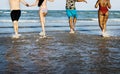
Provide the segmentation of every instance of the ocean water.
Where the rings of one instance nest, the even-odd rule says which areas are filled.
[[[79,10],[77,11],[78,17],[78,19],[76,25],[76,29],[78,32],[90,34],[94,34],[99,35],[101,31],[98,24],[98,16],[97,11],[85,11]],[[45,30],[50,31],[58,30],[60,31],[62,30],[69,31],[68,18],[67,18],[65,10],[49,10],[47,15],[46,18],[46,27],[47,29]],[[38,10],[22,10],[22,12],[20,13],[22,13],[19,21],[21,26],[24,27],[22,26],[26,27],[24,26],[31,26],[26,28],[29,30],[32,30],[27,28],[36,27],[36,29],[31,32],[38,32],[39,28],[40,28],[39,26],[39,14]],[[109,16],[109,18],[107,24],[107,31],[113,36],[120,36],[120,11],[110,11]],[[4,28],[13,28],[10,26],[12,26],[10,15],[10,10],[0,10],[0,30],[2,34],[8,32],[6,33],[10,32],[11,34],[11,29],[7,30],[9,31],[4,31],[3,27]],[[23,32],[28,32],[24,30],[22,30],[20,31]],[[36,25],[37,23],[38,25]],[[12,31],[13,33],[13,30]]]
[[[47,17],[48,22],[49,20],[53,20],[57,22],[58,21],[63,21],[68,19],[66,15],[66,14],[65,10],[49,10],[46,19]],[[22,10],[22,14],[20,18],[20,20],[24,20],[22,21],[26,22],[30,21],[28,22],[34,22],[32,21],[37,22],[39,22],[36,20],[39,20],[38,11],[39,10]],[[97,11],[84,11],[78,10],[77,12],[78,16],[78,20],[81,21],[96,21],[97,19]],[[8,22],[8,20],[12,20],[10,18],[10,10],[0,10],[0,22]],[[109,20],[114,22],[115,21],[120,21],[120,11],[110,11]]]

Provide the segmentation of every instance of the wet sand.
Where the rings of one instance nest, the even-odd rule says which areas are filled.
[[[104,38],[99,35],[94,35],[79,33],[78,32],[75,34],[70,34],[67,32],[61,31],[57,32],[51,31],[52,32],[47,32],[48,36],[48,38],[43,39],[39,38],[39,37],[38,33],[22,34],[22,36],[18,39],[13,39],[10,37],[0,37],[0,74],[120,74],[120,37],[114,37]]]

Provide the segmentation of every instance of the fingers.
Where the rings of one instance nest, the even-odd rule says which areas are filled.
[[[31,5],[27,4],[25,5],[28,7]]]

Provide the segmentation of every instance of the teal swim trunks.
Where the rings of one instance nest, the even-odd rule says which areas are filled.
[[[66,9],[66,13],[69,19],[71,16],[73,18],[77,18],[77,13],[76,9]]]

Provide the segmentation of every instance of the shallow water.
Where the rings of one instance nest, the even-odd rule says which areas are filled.
[[[90,21],[77,21],[75,29],[76,29],[76,32],[84,33],[85,34],[100,35],[101,35],[101,31],[98,25],[98,24],[97,20],[96,22]],[[19,25],[19,33],[22,34],[27,33],[25,34],[34,33],[39,33],[41,30],[41,26],[39,22],[20,22]],[[47,32],[53,32],[51,31],[61,32],[59,31],[63,32],[61,31],[69,32],[69,25],[67,21],[66,19],[66,22],[56,22],[58,23],[54,22],[50,21],[52,22],[46,22],[45,28]],[[108,21],[107,26],[107,32],[110,36],[114,36],[116,37],[120,36],[120,22],[114,22]],[[0,37],[6,36],[10,37],[10,35],[14,33],[13,26],[12,27],[12,22],[0,22],[1,26],[0,24]]]
[[[12,39],[8,37],[6,37],[0,38],[0,57],[1,55],[0,62],[0,73],[5,74],[3,73],[25,74],[119,74],[120,72],[120,53],[119,49],[120,47],[119,42],[120,44],[120,39],[119,37],[103,38],[98,35],[99,36],[93,35],[88,35],[80,33],[74,34],[69,34],[66,32],[48,32],[48,38],[44,39],[40,39],[37,33],[29,34],[23,34],[23,36],[19,39]]]

